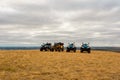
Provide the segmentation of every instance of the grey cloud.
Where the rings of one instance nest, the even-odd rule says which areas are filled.
[[[120,22],[119,24],[120,18],[120,1],[118,0],[100,0],[102,1],[94,0],[45,0],[43,3],[38,0],[36,2],[31,0],[29,2],[20,0],[16,1],[7,2],[3,9],[1,5],[0,8],[0,45],[5,45],[10,44],[17,45],[28,45],[26,44],[33,45],[38,45],[43,42],[49,42],[62,41],[66,44],[69,42],[75,42],[79,46],[81,42],[89,42],[94,46],[103,46],[106,42],[105,46],[120,46],[120,41],[119,43],[120,37]],[[2,5],[4,3],[0,3]]]
[[[108,10],[117,6],[119,6],[120,2],[117,0],[112,1],[114,0],[100,0],[102,1],[94,0],[85,0],[87,1],[79,0],[64,0],[66,1],[62,0],[52,0],[51,3],[53,6],[53,8],[60,10],[73,10],[88,9],[95,9],[100,10],[98,9],[102,10],[101,9],[103,10],[104,9]]]

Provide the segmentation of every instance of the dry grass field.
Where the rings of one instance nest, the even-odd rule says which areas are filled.
[[[56,52],[42,52],[35,50],[12,50],[8,51],[2,50],[0,52],[0,80],[120,80],[120,54],[118,53],[106,51],[92,51],[92,53],[90,54],[84,53],[80,53],[78,50],[76,53]]]

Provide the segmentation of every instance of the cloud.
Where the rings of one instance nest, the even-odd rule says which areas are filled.
[[[29,0],[25,0],[27,1],[21,0],[14,1],[8,0],[1,0],[0,7],[0,33],[1,31],[0,38],[0,45],[39,45],[44,42],[52,42],[63,41],[67,45],[68,42],[75,42],[79,46],[81,42],[90,42],[92,46],[120,46],[120,18],[120,1],[118,0],[100,0],[102,1],[94,0],[35,0],[37,1]]]

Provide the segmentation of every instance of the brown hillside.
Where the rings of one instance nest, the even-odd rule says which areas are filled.
[[[12,51],[12,50],[10,51],[0,51],[0,80],[120,80],[120,55],[119,53],[104,51],[92,51],[92,53],[90,54],[84,53],[80,53],[78,50],[76,53],[70,52],[72,53],[60,52],[42,52],[35,50],[18,50]]]

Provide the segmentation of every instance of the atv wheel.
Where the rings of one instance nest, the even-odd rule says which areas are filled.
[[[90,50],[87,52],[90,53]]]
[[[82,53],[83,53],[82,49],[81,52]]]
[[[76,52],[76,50],[73,51]]]

